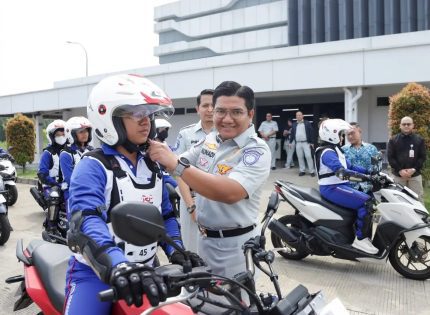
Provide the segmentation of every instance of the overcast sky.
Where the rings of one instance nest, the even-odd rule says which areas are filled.
[[[158,58],[153,56],[153,47],[158,44],[158,37],[154,33],[153,11],[155,6],[176,1],[173,0],[10,0],[0,0],[0,96],[51,88],[54,81],[76,78],[85,76],[85,51],[78,45],[66,44],[66,41],[80,42],[87,50],[89,63],[88,69],[89,75],[144,67],[158,64]]]

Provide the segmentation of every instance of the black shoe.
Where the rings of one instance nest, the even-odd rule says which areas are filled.
[[[315,177],[315,173],[310,173],[310,175],[311,177]]]
[[[304,176],[305,174],[305,172],[301,172],[300,171],[299,176]]]
[[[276,170],[276,167],[271,167],[271,170]]]

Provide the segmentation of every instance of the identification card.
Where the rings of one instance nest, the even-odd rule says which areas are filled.
[[[409,158],[414,158],[414,150],[412,149],[410,150],[409,151]]]

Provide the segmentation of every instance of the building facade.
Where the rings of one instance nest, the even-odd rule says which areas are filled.
[[[316,127],[320,117],[343,118],[349,121],[358,121],[362,127],[364,140],[376,143],[383,147],[388,138],[387,118],[388,108],[388,97],[396,93],[408,82],[417,82],[430,86],[430,0],[195,0],[181,0],[155,8],[155,30],[159,35],[160,41],[154,52],[160,59],[160,65],[155,67],[123,70],[124,72],[142,74],[160,85],[174,100],[176,112],[172,120],[173,127],[167,140],[173,144],[179,128],[197,120],[194,108],[196,95],[205,88],[213,88],[225,80],[234,80],[251,87],[256,93],[256,126],[264,119],[266,112],[271,112],[282,130],[288,118],[294,118],[295,111],[301,110]],[[102,78],[111,74],[105,74],[72,80],[55,82],[53,89],[0,97],[0,115],[22,112],[32,114],[38,122],[45,115],[61,115],[64,119],[79,114],[85,114],[85,104],[92,87]]]

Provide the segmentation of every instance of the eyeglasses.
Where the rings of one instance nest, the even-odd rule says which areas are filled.
[[[215,108],[214,113],[214,115],[218,118],[225,118],[228,113],[232,119],[238,119],[245,115],[246,113],[245,111],[238,109],[228,110],[221,108]]]
[[[410,126],[413,124],[411,123],[403,123],[400,125],[405,126]]]

